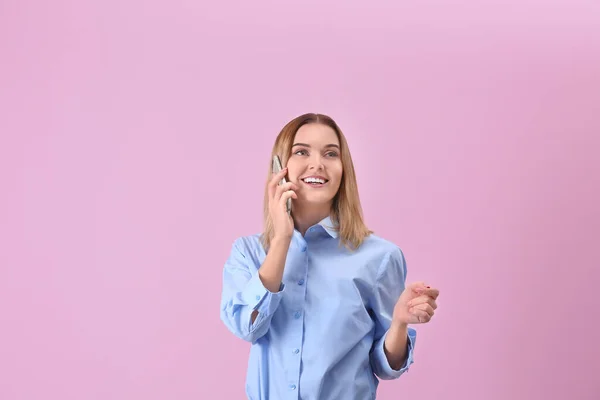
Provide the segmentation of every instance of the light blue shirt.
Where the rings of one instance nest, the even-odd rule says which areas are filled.
[[[406,266],[403,253],[395,244],[371,234],[356,251],[352,252],[340,244],[337,232],[331,228],[330,217],[309,228],[304,237],[295,229],[288,252],[280,291],[275,294],[264,288],[257,271],[267,257],[257,234],[238,238],[233,244],[231,253],[224,267],[221,309],[221,318],[229,330],[239,337],[252,343],[250,352],[246,382],[246,394],[250,400],[284,400],[291,399],[314,400],[361,400],[374,399],[380,379],[386,380],[399,378],[413,362],[413,352],[417,332],[409,327],[407,361],[398,371],[391,368],[384,353],[384,340],[391,323],[394,306],[405,286]],[[259,311],[256,320],[251,323],[251,315],[254,310]]]

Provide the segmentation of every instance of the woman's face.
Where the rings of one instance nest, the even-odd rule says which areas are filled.
[[[287,164],[288,170],[288,179],[300,187],[296,192],[298,199],[294,201],[305,205],[321,205],[330,204],[337,193],[341,183],[343,169],[340,154],[340,143],[334,130],[326,125],[315,123],[310,123],[299,128],[294,139],[290,157]]]

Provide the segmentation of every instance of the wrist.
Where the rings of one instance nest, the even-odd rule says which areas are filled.
[[[408,323],[404,321],[396,320],[392,320],[390,328],[396,330],[407,330],[408,326]]]
[[[278,236],[274,236],[271,241],[271,246],[274,247],[280,247],[278,246],[285,247],[289,247],[289,246],[291,242],[292,236],[284,236],[280,235]]]

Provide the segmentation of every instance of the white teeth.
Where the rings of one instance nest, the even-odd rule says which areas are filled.
[[[306,178],[303,180],[307,183],[317,183],[324,184],[325,182],[325,180],[324,179],[316,178]]]

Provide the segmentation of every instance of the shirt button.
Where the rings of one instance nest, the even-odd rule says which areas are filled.
[[[300,353],[299,352],[299,349],[294,349],[293,353],[296,354]]]
[[[257,301],[261,299],[261,296],[257,295],[256,298]]]
[[[305,281],[303,280],[305,279],[302,279],[298,281],[298,285],[303,285]]]
[[[298,310],[294,315],[295,318],[298,319],[301,317],[301,314]]]
[[[289,386],[291,390],[295,390],[296,389],[296,385],[292,384]]]
[[[307,248],[306,246],[303,246],[301,250],[302,252],[306,252]]]

